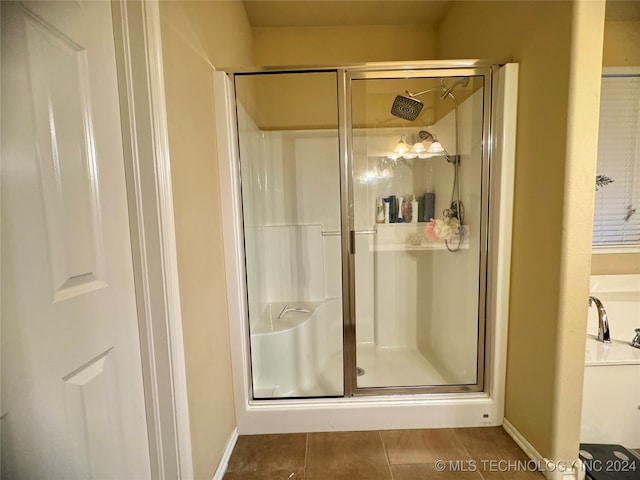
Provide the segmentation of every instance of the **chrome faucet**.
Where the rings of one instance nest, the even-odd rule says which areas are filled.
[[[602,303],[598,298],[594,296],[589,296],[589,306],[592,306],[592,302],[595,303],[598,313],[598,335],[597,339],[602,342],[606,344],[611,343],[610,334],[609,324],[607,314],[605,309]]]
[[[286,313],[291,312],[310,313],[310,311],[306,309],[297,307],[291,308],[290,309],[288,304],[286,304],[278,316],[277,319],[281,319]]]
[[[635,331],[636,334],[634,338],[631,343],[632,346],[636,348],[640,348],[640,328],[636,328]]]

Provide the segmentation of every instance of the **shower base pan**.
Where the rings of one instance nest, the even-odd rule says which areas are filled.
[[[412,386],[417,385],[445,385],[449,383],[444,378],[436,369],[417,349],[408,347],[396,347],[378,348],[373,345],[366,344],[358,346],[357,355],[358,367],[364,371],[358,378],[358,387]],[[276,398],[293,398],[310,397],[341,396],[343,380],[342,375],[342,353],[337,353],[330,356],[324,364],[315,381],[294,390],[284,391],[276,386],[257,388],[255,394],[255,399]]]

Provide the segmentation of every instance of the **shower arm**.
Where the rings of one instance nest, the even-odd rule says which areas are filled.
[[[440,87],[436,87],[417,93],[412,93],[405,89],[405,93],[411,98],[417,97],[425,94],[440,90],[446,91],[445,87],[439,86]]]
[[[456,81],[449,87],[446,86],[443,78],[443,83],[441,86],[435,87],[416,93],[412,93],[407,90],[404,92],[411,98],[417,97],[419,96],[439,90],[443,91],[441,98],[443,101],[448,95],[454,98],[452,93],[455,88],[460,84],[464,87],[468,86],[469,78],[465,76],[464,78]]]

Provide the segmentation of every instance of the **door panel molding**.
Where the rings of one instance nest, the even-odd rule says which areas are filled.
[[[180,303],[175,242],[175,231],[166,114],[158,0],[131,2],[120,0],[113,2],[113,11],[125,161],[131,235],[147,412],[153,479],[193,478],[193,474]]]
[[[112,400],[118,395],[118,383],[114,377],[114,348],[110,348],[63,378],[65,391],[65,404],[67,408],[72,444],[75,451],[83,451],[81,458],[86,460],[77,468],[82,478],[90,478],[92,472],[106,472],[125,478],[127,473],[121,461],[126,455],[122,445],[105,441],[106,438],[119,437],[122,433],[119,421],[120,415],[117,403]]]
[[[27,7],[22,5],[28,51],[30,90],[33,100],[33,114],[43,207],[47,229],[47,240],[52,276],[53,303],[108,286],[103,280],[104,255],[99,202],[99,193],[95,137],[92,121],[89,69],[86,49],[67,37]]]

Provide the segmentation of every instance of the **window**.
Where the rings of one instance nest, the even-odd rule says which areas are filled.
[[[640,69],[635,69],[605,69],[602,80],[597,175],[593,238],[594,247],[640,247]]]

